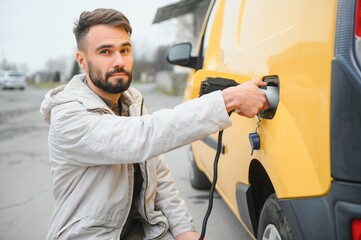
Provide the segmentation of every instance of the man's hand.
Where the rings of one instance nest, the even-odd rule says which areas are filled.
[[[254,117],[256,115],[261,111],[265,110],[269,108],[269,104],[266,97],[265,93],[258,88],[267,84],[258,79],[254,79],[234,87],[230,87],[223,90],[222,93],[228,113],[229,112],[236,109],[237,114],[250,118]]]
[[[176,235],[176,240],[199,240],[200,234],[196,232],[192,231],[188,231],[188,232],[183,233],[177,236]],[[204,239],[207,240],[206,236]]]

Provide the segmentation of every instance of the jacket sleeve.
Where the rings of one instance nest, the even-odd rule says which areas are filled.
[[[179,192],[172,177],[168,166],[164,163],[162,159],[158,159],[157,168],[157,194],[155,200],[155,205],[156,209],[161,210],[168,220],[169,224],[169,229],[173,236],[176,236],[182,233],[189,231],[195,231],[193,224],[193,220],[191,215],[186,205],[184,200],[179,196]]]
[[[49,140],[50,150],[54,160],[60,164],[80,166],[91,166],[109,164],[118,164],[139,163],[181,146],[203,138],[213,133],[230,126],[231,122],[226,110],[222,94],[218,91],[181,104],[173,109],[166,109],[158,111],[152,114],[139,117],[122,117],[87,111],[81,103],[77,102],[64,103],[53,108],[51,114],[51,120]]]

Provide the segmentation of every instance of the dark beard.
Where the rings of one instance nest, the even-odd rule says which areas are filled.
[[[132,72],[128,72],[123,68],[117,68],[112,71],[106,72],[105,74],[105,78],[103,78],[101,72],[93,66],[91,62],[90,61],[86,64],[88,64],[89,74],[89,76],[94,85],[99,88],[105,91],[106,92],[115,94],[124,92],[128,89],[131,83],[132,79]],[[119,72],[125,73],[128,78],[127,80],[123,78],[119,77],[120,78],[116,78],[116,83],[113,83],[109,82],[109,78],[112,74],[117,73],[121,73]]]

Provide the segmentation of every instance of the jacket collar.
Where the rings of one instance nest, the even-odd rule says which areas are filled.
[[[82,75],[77,75],[72,78],[70,82],[66,85],[62,94],[62,98],[81,102],[86,109],[89,110],[100,109],[98,108],[109,110],[107,111],[112,112],[105,102],[85,84],[85,74],[80,74]],[[129,111],[130,115],[141,115],[141,109],[143,102],[143,98],[139,91],[138,91],[133,88],[129,88],[128,90],[122,93],[121,100],[129,106]]]

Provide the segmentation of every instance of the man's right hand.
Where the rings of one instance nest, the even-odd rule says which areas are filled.
[[[222,93],[228,113],[234,110],[241,116],[252,118],[260,112],[269,108],[269,104],[266,96],[264,92],[259,89],[259,87],[266,86],[266,83],[258,79],[253,79],[237,86],[224,89]]]

